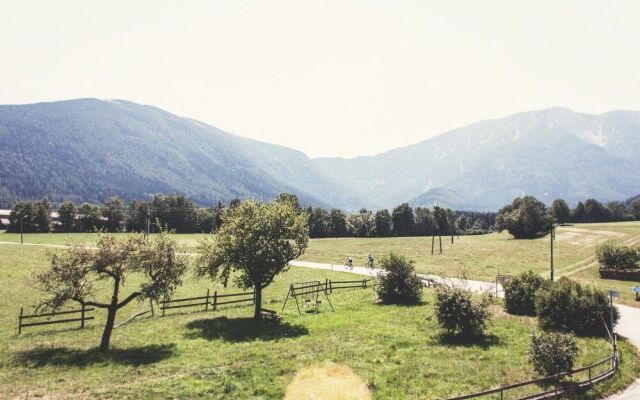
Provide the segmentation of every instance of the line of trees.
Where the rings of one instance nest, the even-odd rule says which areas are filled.
[[[232,200],[228,205],[220,202],[213,207],[205,208],[199,207],[185,196],[157,194],[149,201],[134,200],[127,204],[118,197],[108,198],[102,205],[87,203],[76,205],[69,201],[62,202],[57,209],[57,221],[52,222],[51,215],[52,207],[46,198],[35,202],[21,201],[16,203],[11,212],[8,232],[20,232],[21,224],[23,232],[92,232],[97,230],[109,232],[129,231],[142,232],[147,230],[156,231],[158,226],[180,233],[207,233],[217,231],[223,223],[226,213],[240,204],[239,200]],[[314,238],[331,237],[374,237],[479,234],[491,231],[495,221],[495,213],[456,211],[435,206],[431,209],[420,207],[412,208],[406,202],[391,210],[383,209],[375,212],[364,209],[348,214],[339,209],[307,208],[310,237]],[[296,196],[282,192],[277,199],[281,201],[290,201],[299,210],[303,211]]]
[[[419,236],[487,233],[493,229],[496,214],[489,212],[478,212],[456,211],[435,206],[431,209],[423,207],[412,208],[406,203],[402,203],[391,211],[384,209],[374,212],[363,208],[355,213],[347,214],[339,209],[326,210],[321,208],[308,208],[310,237],[314,238],[335,237],[379,237],[402,236]]]
[[[610,222],[640,220],[640,197],[636,197],[626,202],[618,201],[614,201],[604,204],[593,198],[578,203],[575,208],[571,209],[563,198],[554,200],[550,208],[550,213],[558,223],[568,223],[573,222],[577,223],[588,222]]]
[[[530,227],[514,225],[514,218],[521,214],[518,210],[521,202],[527,211],[533,210],[541,224],[549,224],[553,220],[559,223],[584,222],[603,222],[640,220],[640,196],[624,202],[614,201],[604,204],[592,198],[579,203],[572,210],[564,199],[555,199],[549,208],[530,195],[520,199],[532,199],[536,201],[517,201],[501,209],[499,213],[460,211],[435,206],[431,208],[421,207],[412,208],[409,204],[403,203],[391,210],[385,209],[374,211],[362,209],[354,213],[346,213],[339,209],[307,208],[310,238],[339,237],[366,237],[421,236],[463,234],[481,234],[513,227],[527,231],[517,236],[530,237],[548,231],[548,226]],[[241,203],[237,198],[226,204],[219,202],[214,207],[202,208],[183,195],[165,195],[157,194],[150,200],[136,200],[126,203],[118,197],[110,197],[102,204],[85,203],[77,205],[69,201],[62,202],[57,209],[57,221],[51,221],[52,206],[46,198],[36,201],[20,201],[14,204],[9,219],[8,231],[13,232],[71,232],[92,232],[97,230],[109,232],[129,231],[140,232],[148,230],[157,232],[158,226],[180,233],[207,233],[216,231],[223,224],[225,213]],[[277,199],[293,202],[297,209],[302,209],[295,195],[281,193]]]

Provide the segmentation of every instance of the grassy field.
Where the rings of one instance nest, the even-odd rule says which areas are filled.
[[[502,274],[516,274],[531,269],[548,278],[550,261],[550,247],[549,236],[531,240],[515,240],[507,232],[476,236],[462,236],[451,244],[450,237],[443,237],[443,254],[438,254],[438,243],[436,239],[436,254],[431,255],[431,237],[371,238],[312,239],[302,260],[342,265],[347,256],[352,256],[356,265],[364,265],[369,253],[378,259],[387,252],[392,251],[402,254],[415,261],[416,269],[420,272],[448,276],[458,276],[464,273],[471,279],[493,281],[498,272]],[[580,224],[558,227],[554,249],[555,277],[564,275],[603,289],[615,289],[621,292],[623,303],[634,306],[638,305],[630,288],[638,283],[599,279],[597,273],[598,266],[594,258],[595,246],[602,241],[613,238],[628,244],[640,245],[640,222],[630,222],[590,224]],[[96,234],[73,233],[69,234],[25,234],[25,243],[54,244],[77,242],[87,245],[95,244]],[[182,245],[189,249],[195,249],[203,234],[180,234],[175,236]],[[20,242],[19,234],[0,233],[0,242]]]
[[[337,311],[331,312],[324,305],[319,313],[299,316],[292,305],[287,305],[282,326],[273,327],[253,323],[251,306],[226,308],[213,312],[170,313],[164,317],[142,317],[114,330],[111,353],[105,357],[96,351],[104,318],[102,313],[84,329],[34,328],[16,336],[16,317],[20,307],[34,304],[42,295],[31,285],[30,277],[33,271],[47,266],[47,253],[57,249],[30,246],[2,245],[0,249],[0,278],[3,288],[0,298],[0,398],[189,398],[280,399],[297,371],[306,366],[329,361],[350,367],[371,390],[375,399],[397,399],[440,398],[493,387],[534,377],[526,356],[526,348],[536,320],[506,315],[497,307],[486,337],[473,343],[457,343],[442,337],[432,316],[432,292],[425,288],[425,304],[413,307],[376,305],[372,289],[335,293],[330,297]],[[353,275],[329,271],[292,268],[265,291],[266,307],[280,311],[290,281],[353,279]],[[640,374],[640,361],[631,346],[622,340],[622,370],[615,379],[598,386],[585,398],[597,398],[624,386]],[[603,339],[589,338],[579,340],[581,352],[577,365],[584,365],[606,356],[609,348]],[[188,277],[177,297],[202,294],[213,284]],[[143,306],[134,305],[122,310],[118,320],[123,320]],[[136,282],[135,277],[127,282],[127,290],[132,290]]]

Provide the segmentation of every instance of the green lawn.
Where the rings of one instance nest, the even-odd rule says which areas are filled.
[[[57,250],[38,247],[0,246],[0,278],[3,288],[0,304],[0,398],[187,398],[280,399],[295,372],[304,366],[329,360],[350,366],[369,386],[377,399],[407,399],[440,398],[489,388],[534,377],[526,358],[526,349],[534,319],[508,316],[496,306],[494,319],[485,338],[472,343],[456,343],[443,338],[432,316],[433,299],[430,289],[425,289],[425,304],[414,307],[376,305],[372,289],[335,293],[330,297],[337,311],[331,312],[324,305],[320,313],[299,316],[291,304],[284,313],[284,323],[277,327],[253,323],[251,306],[224,308],[218,311],[173,312],[163,317],[143,317],[114,330],[111,353],[105,357],[95,351],[101,333],[102,313],[83,330],[62,327],[34,328],[16,336],[16,317],[21,305],[33,305],[41,294],[31,286],[29,277],[34,270],[47,267],[46,253]],[[290,281],[353,279],[354,275],[321,270],[292,268],[265,291],[266,307],[280,311]],[[623,353],[621,373],[614,379],[599,386],[586,397],[596,398],[625,386],[640,374],[640,362],[633,348],[623,341],[621,347]],[[577,365],[585,365],[607,356],[608,347],[604,339],[579,340],[581,352]],[[203,294],[212,284],[189,277],[178,293],[178,297]],[[145,306],[133,305],[122,310],[120,321]],[[133,290],[135,277],[127,282],[127,290]]]
[[[462,236],[451,244],[450,237],[443,237],[443,254],[438,254],[438,243],[436,239],[436,254],[431,255],[431,237],[311,239],[307,252],[300,259],[304,260],[342,265],[347,256],[352,256],[356,265],[364,265],[368,254],[372,254],[378,259],[387,252],[392,251],[402,254],[415,261],[416,268],[419,272],[449,276],[459,276],[464,273],[470,279],[493,281],[497,273],[506,274],[516,274],[532,269],[545,277],[549,277],[550,253],[549,236],[532,240],[515,240],[507,232],[476,236]],[[622,293],[621,301],[627,305],[638,306],[630,287],[639,283],[599,279],[594,254],[596,244],[613,237],[627,244],[640,245],[640,221],[615,223],[581,224],[557,227],[554,262],[556,277],[565,275],[582,282],[594,285],[601,289],[616,289]],[[79,233],[59,234],[25,234],[25,243],[56,244],[81,243],[87,245],[95,244],[96,234]],[[194,252],[198,242],[204,235],[200,234],[179,234],[175,236],[181,244]],[[0,242],[20,242],[20,234],[0,233]]]

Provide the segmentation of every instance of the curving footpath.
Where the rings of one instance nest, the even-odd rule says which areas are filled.
[[[640,308],[636,308],[618,304],[616,305],[620,314],[619,324],[616,327],[616,333],[627,338],[636,348],[640,349]],[[502,297],[504,293],[501,286],[491,282],[458,279],[456,278],[446,278],[433,275],[417,274],[422,278],[437,283],[447,283],[459,286],[464,286],[473,291],[478,292],[485,292],[498,293],[498,296]],[[300,267],[329,270],[333,271],[344,272],[373,277],[382,272],[382,270],[355,266],[351,269],[347,269],[344,265],[329,264],[301,261],[292,261],[289,265]],[[624,391],[609,397],[607,400],[625,400],[640,399],[640,378]]]

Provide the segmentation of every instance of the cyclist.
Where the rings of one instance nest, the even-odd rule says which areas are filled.
[[[353,269],[353,263],[352,256],[351,258],[350,256],[346,258],[345,264],[346,268],[351,269]]]
[[[367,266],[372,269],[374,268],[374,257],[370,254],[369,253],[368,258]]]

